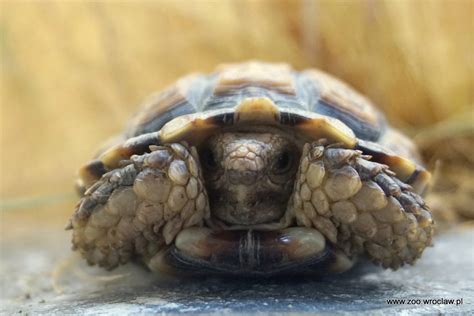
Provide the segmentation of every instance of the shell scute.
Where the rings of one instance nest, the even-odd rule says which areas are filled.
[[[151,95],[142,103],[140,111],[130,121],[127,133],[129,137],[138,135],[149,132],[158,130],[169,121],[179,116],[197,112],[197,107],[193,100],[188,94],[196,94],[196,90],[199,86],[202,76],[195,74],[191,74],[179,80],[174,84],[162,91]]]
[[[240,122],[248,121],[253,121],[274,123],[280,121],[280,112],[278,108],[273,101],[268,98],[248,98],[241,102],[235,109],[235,121]]]
[[[383,132],[386,124],[381,114],[369,100],[341,81],[319,70],[312,69],[303,72],[302,75],[306,77],[314,86],[313,97],[309,110],[325,115],[336,118],[340,120],[351,128],[359,138],[370,140],[377,140]]]
[[[225,64],[217,68],[220,73],[214,89],[214,94],[220,95],[223,94],[232,94],[236,90],[241,89],[246,86],[260,86],[279,93],[293,95],[297,94],[292,76],[292,69],[286,64],[271,64],[256,62],[246,62],[248,63],[234,64]]]
[[[282,129],[290,128],[309,140],[325,138],[331,142],[341,143],[347,148],[359,148],[365,153],[373,156],[372,160],[389,166],[397,175],[399,179],[410,184],[419,192],[425,188],[430,178],[429,173],[422,167],[417,151],[411,140],[388,127],[382,114],[374,107],[370,101],[339,80],[321,71],[312,69],[300,72],[294,71],[289,65],[253,62],[221,65],[214,73],[205,75],[201,74],[193,74],[177,81],[174,85],[147,99],[143,107],[131,121],[125,135],[128,138],[148,133],[157,133],[160,144],[186,141],[196,145],[211,135],[227,128],[235,130],[238,125],[278,125]],[[91,162],[81,170],[81,179],[88,183],[92,182],[102,173],[138,152],[146,152],[150,142],[141,140],[129,146],[126,142],[110,148],[101,154],[98,161]]]

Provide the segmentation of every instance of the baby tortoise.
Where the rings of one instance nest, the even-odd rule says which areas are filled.
[[[416,148],[410,140],[388,125],[383,115],[365,98],[340,81],[318,70],[294,71],[288,65],[249,62],[221,66],[212,74],[196,74],[183,78],[167,89],[149,98],[117,142],[80,169],[78,185],[82,194],[68,228],[73,230],[73,248],[79,251],[89,263],[111,269],[135,259],[142,261],[153,271],[253,275],[338,273],[350,269],[358,256],[363,255],[386,268],[396,269],[405,264],[413,264],[431,242],[434,226],[430,211],[421,197],[431,176],[422,165]]]

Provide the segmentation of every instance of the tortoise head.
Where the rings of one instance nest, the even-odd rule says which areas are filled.
[[[246,225],[253,225],[271,222],[280,219],[286,211],[294,183],[295,175],[298,167],[300,151],[294,142],[283,135],[266,133],[257,133],[229,132],[213,136],[207,140],[200,151],[201,161],[203,166],[204,176],[210,200],[211,214],[217,218],[229,224]]]

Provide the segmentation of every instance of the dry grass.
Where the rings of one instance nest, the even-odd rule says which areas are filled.
[[[446,208],[445,198],[458,200],[459,193],[472,205],[474,144],[473,117],[473,2],[468,0],[440,1],[419,0],[415,1],[184,1],[161,0],[157,1],[92,1],[80,2],[46,1],[2,1],[0,24],[1,52],[1,173],[0,194],[4,206],[17,208],[38,202],[29,197],[64,197],[71,192],[76,168],[89,158],[101,142],[121,129],[127,118],[146,95],[171,83],[179,76],[191,71],[210,71],[217,63],[250,59],[290,62],[298,69],[315,66],[324,69],[347,81],[367,95],[383,108],[393,124],[418,137],[427,160],[440,159],[443,165],[434,191],[444,193],[442,202],[433,202],[436,206],[447,210],[464,208],[455,203]],[[462,179],[455,175],[471,173]]]

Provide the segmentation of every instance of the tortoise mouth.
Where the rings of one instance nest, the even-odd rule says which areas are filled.
[[[288,199],[284,196],[273,191],[269,191],[259,192],[253,196],[249,196],[243,201],[238,201],[235,196],[226,192],[210,190],[210,207],[212,216],[217,220],[223,222],[228,225],[241,227],[245,226],[250,228],[256,225],[272,223],[281,219],[286,211]]]

